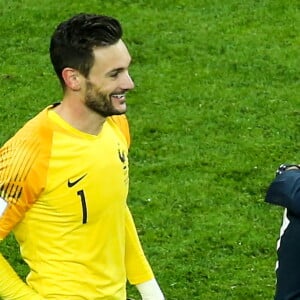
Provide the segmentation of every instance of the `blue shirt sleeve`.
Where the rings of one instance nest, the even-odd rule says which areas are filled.
[[[299,217],[300,217],[300,170],[288,170],[277,176],[273,181],[269,187],[266,194],[265,201],[269,203],[281,206],[287,208],[290,212]]]

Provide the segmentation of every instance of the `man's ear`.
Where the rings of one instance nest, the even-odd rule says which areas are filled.
[[[79,73],[77,70],[70,68],[64,68],[62,72],[62,77],[64,80],[66,87],[74,91],[79,91],[81,88],[80,74]]]

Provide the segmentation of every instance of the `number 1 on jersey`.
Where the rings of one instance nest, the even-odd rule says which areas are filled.
[[[85,224],[87,223],[87,211],[86,200],[85,195],[83,190],[79,190],[77,193],[78,196],[80,197],[82,206],[82,223]]]

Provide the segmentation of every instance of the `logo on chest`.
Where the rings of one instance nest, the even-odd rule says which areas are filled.
[[[118,155],[120,160],[124,165],[126,161],[126,155],[124,150],[118,149]]]
[[[122,150],[119,144],[118,149],[118,156],[123,166],[124,177],[124,181],[126,185],[127,184],[129,180],[128,169],[128,159],[126,151],[123,148]]]
[[[82,180],[87,174],[84,174],[84,175],[75,180],[68,179],[68,180],[67,184],[69,188],[73,187],[74,186]]]

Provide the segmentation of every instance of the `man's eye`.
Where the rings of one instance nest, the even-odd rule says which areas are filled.
[[[110,74],[110,77],[115,78],[118,76],[119,72],[114,72]]]

